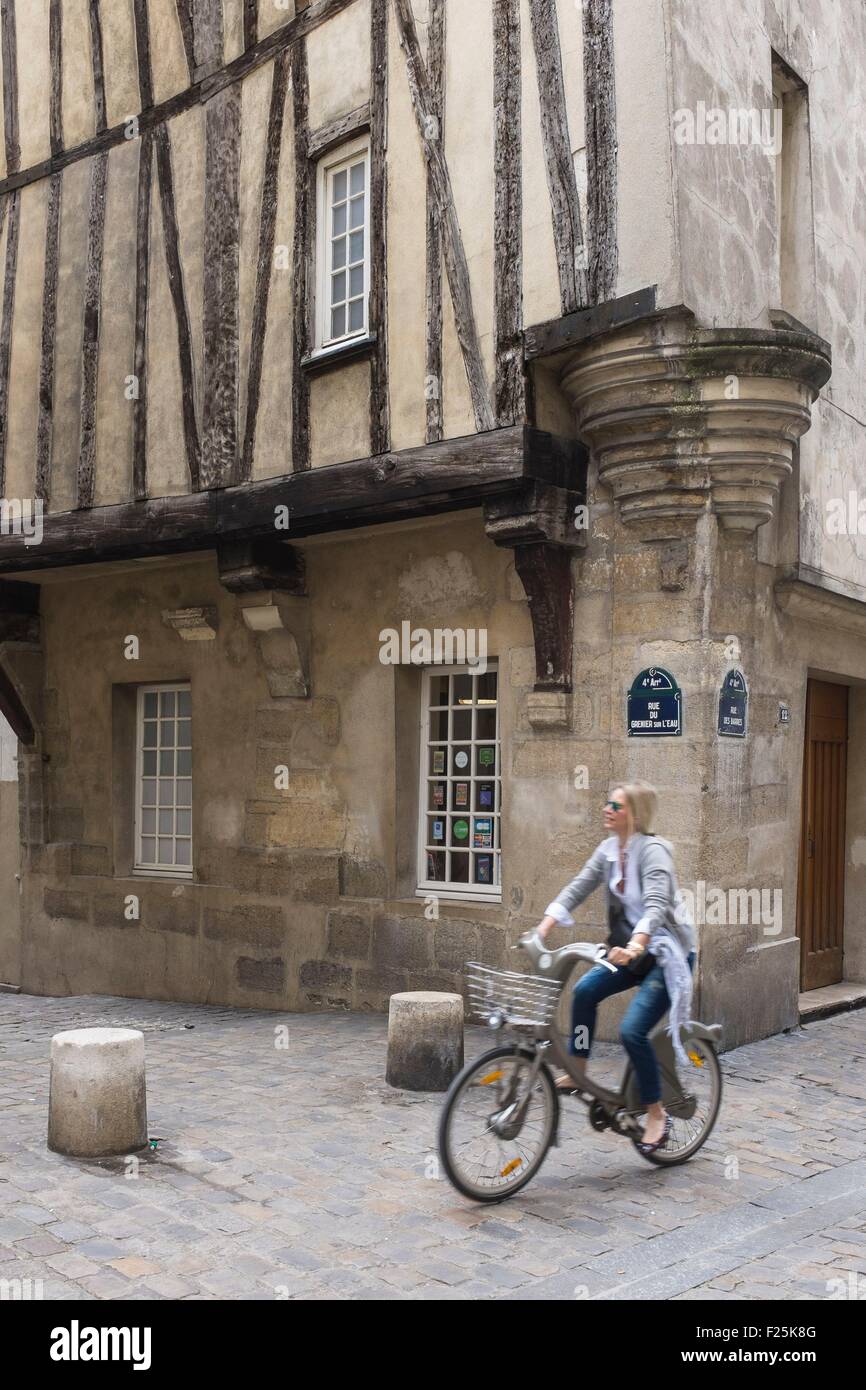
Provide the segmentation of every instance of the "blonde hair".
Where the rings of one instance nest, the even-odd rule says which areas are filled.
[[[658,805],[658,796],[655,788],[648,783],[638,780],[620,785],[625,799],[631,824],[630,828],[632,833],[652,834]]]

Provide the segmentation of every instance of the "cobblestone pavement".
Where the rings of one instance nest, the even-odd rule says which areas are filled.
[[[41,1280],[45,1299],[506,1298],[817,1299],[866,1296],[866,1011],[847,1014],[742,1048],[723,1057],[726,1090],[720,1122],[704,1150],[688,1165],[666,1170],[649,1167],[623,1138],[591,1131],[579,1101],[565,1100],[560,1142],[529,1187],[506,1203],[486,1208],[465,1202],[436,1171],[435,1132],[442,1097],[395,1092],[384,1084],[386,1021],[382,1016],[331,1014],[290,1015],[107,998],[52,999],[0,994],[0,1280]],[[106,1024],[140,1027],[146,1038],[150,1134],[161,1142],[138,1161],[78,1162],[46,1149],[49,1038],[63,1028]],[[619,1050],[600,1046],[599,1076],[619,1068]],[[487,1046],[490,1036],[473,1028],[466,1044],[470,1055]]]

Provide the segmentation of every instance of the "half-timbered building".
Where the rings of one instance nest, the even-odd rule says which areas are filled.
[[[864,492],[864,131],[854,120],[866,80],[864,7],[819,0],[158,0],[0,0],[3,135],[0,158],[0,706],[17,742],[18,850],[0,854],[9,906],[0,929],[0,979],[37,993],[107,993],[281,1008],[382,1008],[395,989],[453,987],[467,957],[498,964],[600,837],[600,808],[612,782],[641,775],[661,788],[661,820],[699,913],[701,1013],[724,1019],[728,1045],[796,1023],[800,991],[865,981],[866,498]],[[661,671],[679,698],[674,721],[632,718],[628,695],[643,673]],[[598,904],[581,914],[582,932],[603,932]],[[0,832],[12,822],[0,782]]]

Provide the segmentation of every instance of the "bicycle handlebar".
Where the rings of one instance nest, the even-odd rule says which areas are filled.
[[[607,947],[600,943],[579,942],[571,943],[554,951],[549,951],[536,928],[522,935],[514,949],[523,949],[527,951],[536,969],[542,973],[559,974],[565,964],[580,959],[603,965],[612,972],[616,973],[616,967],[606,959]]]

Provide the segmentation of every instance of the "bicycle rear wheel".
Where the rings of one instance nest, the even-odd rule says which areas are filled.
[[[640,1154],[647,1161],[658,1166],[674,1166],[690,1159],[705,1143],[715,1125],[722,1098],[722,1076],[719,1061],[712,1043],[707,1040],[690,1038],[684,1045],[690,1064],[687,1077],[679,1072],[682,1094],[682,1100],[666,1105],[672,1121],[670,1136],[665,1147],[650,1154]],[[640,1140],[636,1137],[631,1138],[636,1147]]]
[[[497,1202],[509,1197],[526,1185],[539,1169],[555,1136],[558,1116],[558,1097],[549,1071],[543,1063],[530,1084],[534,1053],[516,1046],[495,1048],[465,1067],[451,1085],[444,1104],[439,1127],[439,1153],[445,1172],[454,1187],[463,1195],[478,1202]],[[527,1103],[522,1123],[509,1125],[510,1117],[525,1099]]]

